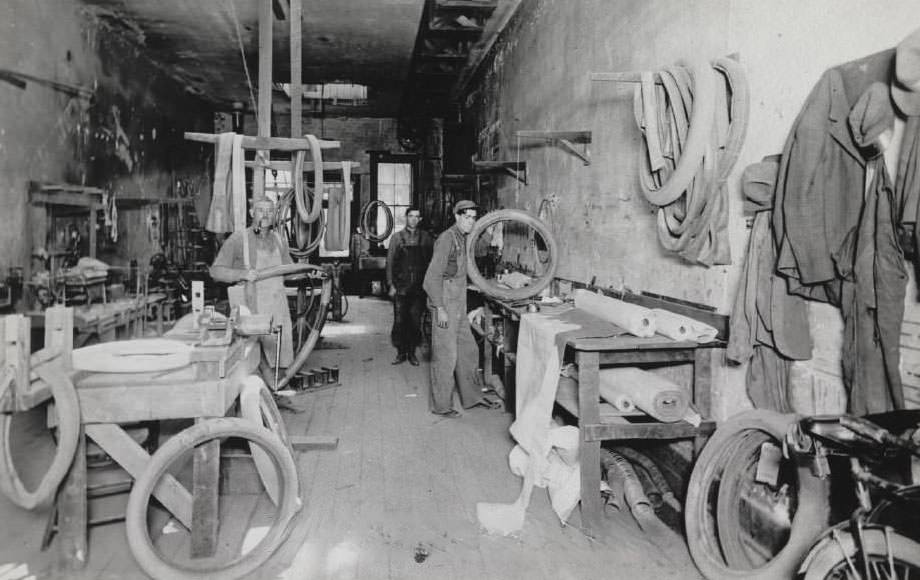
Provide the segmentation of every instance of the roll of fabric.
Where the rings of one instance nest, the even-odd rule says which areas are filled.
[[[634,403],[637,408],[658,420],[664,422],[674,422],[684,419],[691,412],[688,393],[678,385],[656,374],[633,367],[602,369],[599,374],[599,387],[601,398],[609,402],[621,397],[627,398]]]
[[[678,341],[694,341],[700,343],[709,343],[717,338],[718,330],[710,325],[703,323],[692,318],[661,309],[653,309],[658,333]]]
[[[636,410],[636,406],[633,400],[628,396],[624,394],[612,391],[611,389],[606,389],[601,388],[601,392],[600,396],[602,400],[614,406],[618,410],[622,412],[633,412]]]
[[[575,307],[590,313],[602,319],[612,323],[622,328],[631,334],[640,337],[652,337],[656,331],[656,324],[654,312],[650,309],[581,289],[574,291]]]

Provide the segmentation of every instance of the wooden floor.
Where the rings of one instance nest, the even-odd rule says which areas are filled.
[[[507,430],[512,417],[499,411],[476,407],[457,419],[446,419],[428,413],[428,366],[390,365],[394,352],[388,341],[392,312],[388,301],[352,297],[345,322],[327,325],[321,345],[308,362],[311,367],[339,365],[342,385],[297,395],[294,400],[304,413],[284,413],[291,434],[330,435],[339,437],[338,449],[299,453],[298,461],[304,508],[297,518],[290,538],[255,578],[312,579],[583,579],[609,577],[640,579],[699,578],[678,536],[666,535],[652,541],[643,535],[628,514],[608,516],[609,529],[606,537],[591,541],[578,528],[578,510],[567,527],[560,525],[543,490],[535,491],[523,532],[518,537],[495,537],[481,531],[476,519],[476,502],[513,502],[520,489],[520,480],[508,469],[507,456],[513,445]],[[45,552],[38,551],[46,515],[23,512],[0,497],[0,580],[30,578],[144,578],[127,548],[122,523],[96,527],[91,530],[89,564],[80,574],[59,570],[55,545]],[[418,551],[429,554],[422,562],[415,561]]]

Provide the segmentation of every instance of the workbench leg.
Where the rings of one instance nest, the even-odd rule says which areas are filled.
[[[194,458],[191,545],[191,557],[196,558],[213,556],[216,551],[217,538],[219,522],[219,492],[220,440],[212,440],[197,447]]]
[[[599,410],[599,358],[597,352],[578,351],[576,358],[578,369],[579,421],[581,437],[579,452],[581,479],[581,511],[583,528],[586,534],[593,537],[598,535],[604,523],[604,514],[600,491],[601,472],[600,474],[600,441],[586,440],[587,435],[581,427],[600,423]]]
[[[696,348],[694,352],[692,398],[695,408],[705,421],[711,418],[711,400],[713,360],[717,353],[725,352],[720,349],[708,348]],[[708,439],[708,435],[698,435],[694,439],[694,458],[699,454]]]
[[[158,305],[157,312],[157,325],[156,327],[158,336],[162,336],[164,333],[164,319],[163,304],[162,302]]]
[[[85,437],[81,428],[75,456],[57,500],[58,504],[57,525],[62,569],[79,570],[85,567],[88,557],[88,522],[86,444]]]

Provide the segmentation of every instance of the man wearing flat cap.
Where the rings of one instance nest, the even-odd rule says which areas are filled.
[[[478,206],[470,200],[460,200],[453,207],[455,223],[438,237],[434,245],[433,255],[424,278],[423,287],[428,296],[428,306],[432,313],[431,384],[429,406],[432,413],[448,417],[457,417],[460,413],[452,407],[452,398],[455,385],[459,391],[461,405],[465,408],[481,405],[494,409],[495,404],[482,396],[481,381],[477,373],[478,351],[467,316],[467,269],[468,235],[473,228],[477,217]]]

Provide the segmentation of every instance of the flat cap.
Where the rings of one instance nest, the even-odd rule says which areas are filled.
[[[478,209],[478,205],[474,202],[470,200],[460,200],[454,204],[453,209],[453,214],[458,214],[466,210],[471,209]]]
[[[895,77],[891,85],[891,94],[896,104],[903,114],[907,116],[915,116],[920,115],[920,28],[909,35],[897,46],[895,60]]]

